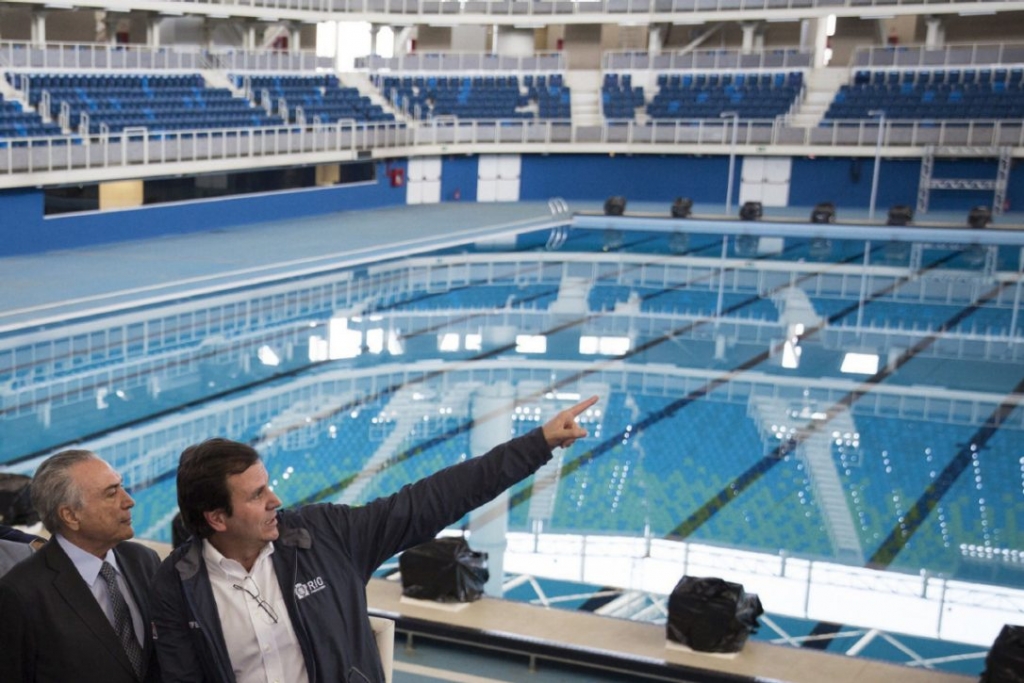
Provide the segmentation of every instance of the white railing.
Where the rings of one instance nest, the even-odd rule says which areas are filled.
[[[196,46],[181,45],[164,47],[154,47],[141,44],[114,45],[99,43],[72,43],[50,42],[42,46],[24,42],[0,41],[0,66],[11,69],[122,70],[185,70],[218,69],[224,71],[309,71],[332,70],[334,66],[333,58],[318,56],[314,50],[298,51],[252,50],[221,48],[209,50]]]
[[[523,56],[462,52],[432,52],[407,54],[389,58],[373,55],[355,59],[355,68],[372,72],[382,71],[405,72],[435,72],[439,73],[508,71],[513,72],[540,72],[563,71],[567,68],[565,56],[562,52],[546,52]]]
[[[922,45],[892,46],[858,46],[855,50],[850,63],[852,69],[877,68],[887,69],[892,67],[909,69],[918,68],[941,68],[970,66],[1019,65],[1024,64],[1024,43],[999,43],[985,44],[953,44],[933,48]]]
[[[334,67],[334,58],[318,56],[315,51],[295,51],[287,52],[267,50],[249,51],[238,49],[219,49],[208,52],[206,56],[211,68],[227,71],[311,71],[332,71]]]
[[[129,45],[115,45],[96,43],[72,43],[48,42],[44,47],[23,42],[0,41],[0,66],[13,69],[43,68],[48,69],[102,69],[107,70],[130,69],[187,69],[194,70],[210,68],[204,51],[194,46],[155,47],[137,44]]]
[[[603,71],[638,70],[715,70],[738,69],[750,70],[773,69],[804,69],[812,66],[812,55],[809,51],[799,48],[777,48],[755,52],[745,53],[738,49],[724,49],[696,50],[685,52],[667,52],[654,54],[642,51],[607,51],[602,55],[601,67]]]
[[[990,646],[1005,623],[1020,623],[1024,615],[1024,591],[1004,587],[956,581],[924,573],[913,575],[741,550],[662,539],[566,534],[509,533],[503,568],[509,572],[664,595],[668,595],[683,576],[713,576],[739,583],[749,592],[758,594],[765,610],[770,613],[984,646]]]
[[[320,124],[306,127],[290,126],[108,134],[94,137],[64,136],[0,139],[0,189],[30,185],[40,180],[30,176],[37,173],[83,171],[124,167],[126,176],[138,177],[142,166],[186,162],[193,163],[244,160],[252,167],[275,165],[289,160],[282,157],[316,153],[333,155],[336,160],[349,159],[359,151],[395,149],[397,155],[415,154],[418,147],[427,155],[440,146],[464,145],[467,153],[483,145],[514,145],[518,151],[573,151],[566,146],[586,146],[588,151],[639,151],[656,146],[671,151],[692,153],[698,147],[705,153],[726,154],[732,149],[731,120],[658,120],[643,124],[633,121],[608,121],[598,126],[575,126],[568,120],[449,120],[420,122],[414,126],[393,122]],[[842,146],[845,152],[868,156],[878,141],[877,121],[842,121],[813,128],[790,127],[782,119],[740,120],[735,137],[736,146],[795,146],[823,154]],[[931,123],[886,123],[882,139],[886,148],[918,148],[922,153],[925,146],[1024,147],[1024,122],[975,121]]]

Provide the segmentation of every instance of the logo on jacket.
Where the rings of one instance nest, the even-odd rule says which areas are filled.
[[[301,600],[327,587],[321,575],[311,580],[304,582],[295,583],[294,591],[297,599]]]

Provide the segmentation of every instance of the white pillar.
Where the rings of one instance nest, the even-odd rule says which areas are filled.
[[[826,66],[826,50],[828,46],[828,23],[825,17],[809,20],[808,29],[808,38],[813,40],[811,47],[813,59],[813,67],[818,68]]]
[[[394,56],[399,57],[408,54],[409,42],[415,31],[415,26],[403,26],[399,32],[395,35],[394,42]]]
[[[663,36],[660,26],[654,25],[649,28],[648,37],[648,51],[650,55],[656,55],[662,53],[663,43]]]
[[[257,49],[257,27],[255,21],[250,20],[245,22],[243,44],[243,48],[248,51],[253,51]]]
[[[146,44],[150,47],[159,47],[160,43],[160,33],[159,35],[160,18],[158,14],[152,13],[146,16]]]
[[[926,49],[934,49],[942,47],[944,40],[944,23],[940,17],[930,16],[925,18],[926,26],[926,34],[925,45]]]
[[[378,55],[377,46],[378,37],[381,26],[376,24],[371,24],[370,31],[370,55]]]
[[[741,52],[744,54],[748,54],[754,51],[754,42],[755,32],[758,26],[758,22],[741,22],[742,38]]]
[[[469,543],[472,550],[488,553],[489,579],[485,585],[484,593],[496,598],[502,596],[504,554],[507,546],[508,514],[508,491],[470,513],[469,525],[471,533]],[[483,387],[474,395],[471,409],[474,422],[470,435],[470,451],[473,456],[482,455],[495,446],[508,440],[511,436],[515,391],[511,384],[504,382]]]
[[[301,51],[301,26],[298,22],[289,24],[290,41],[289,39],[289,52],[293,53]]]
[[[30,38],[33,45],[41,47],[45,46],[46,40],[46,12],[42,11],[35,11],[32,16],[32,21],[30,30],[31,34]]]

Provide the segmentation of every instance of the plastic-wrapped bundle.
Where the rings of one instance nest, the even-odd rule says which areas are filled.
[[[440,538],[420,545],[406,551],[399,557],[399,566],[402,579],[403,595],[410,598],[443,602],[471,602],[480,598],[489,576],[486,553],[472,551],[464,538]]]
[[[1016,625],[1004,625],[996,639],[985,660],[986,667],[980,678],[980,683],[1024,683],[1024,626]]]
[[[759,625],[757,619],[763,612],[758,595],[745,593],[742,585],[711,577],[705,578],[684,576],[677,584],[669,598],[669,618],[667,624],[667,636],[669,640],[683,644],[696,651],[722,653],[740,652],[750,633],[756,633]]]

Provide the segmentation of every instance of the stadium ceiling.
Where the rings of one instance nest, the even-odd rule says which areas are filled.
[[[169,17],[204,16],[216,19],[247,19],[272,23],[291,22],[318,23],[324,21],[363,21],[386,25],[428,24],[434,26],[448,26],[472,24],[509,25],[525,28],[549,25],[620,23],[626,25],[645,25],[658,24],[697,25],[710,22],[763,20],[781,22],[828,16],[880,19],[901,15],[958,15],[967,16],[1024,11],[1024,0],[1003,1],[989,0],[962,2],[899,3],[876,0],[870,5],[847,0],[842,4],[823,3],[819,6],[768,8],[769,0],[762,0],[765,7],[740,9],[726,8],[718,10],[682,10],[663,12],[640,11],[647,3],[637,3],[637,9],[608,10],[603,2],[494,3],[488,2],[428,2],[421,0],[402,4],[420,10],[388,12],[370,9],[369,0],[350,0],[343,11],[318,10],[319,0],[284,0],[275,6],[222,2],[203,2],[187,0],[10,0],[0,6],[15,7],[34,7],[42,11],[102,10],[112,12],[146,12]],[[474,11],[479,7],[511,6],[525,4],[524,11],[500,12],[496,10]],[[458,11],[451,11],[441,6],[458,6]],[[561,11],[562,7],[571,7],[572,11]]]

